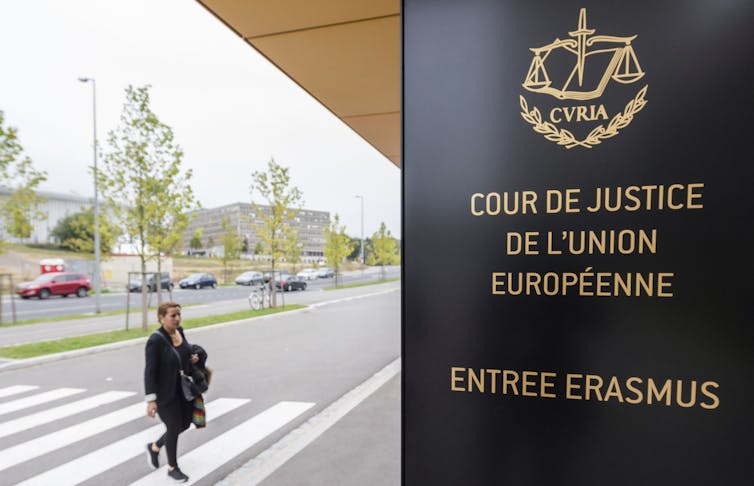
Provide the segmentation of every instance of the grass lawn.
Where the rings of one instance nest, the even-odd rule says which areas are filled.
[[[374,285],[381,284],[389,282],[399,281],[400,277],[394,278],[369,282],[357,283],[346,285],[335,287],[328,287],[323,290],[332,290],[336,290]]]
[[[148,336],[157,328],[159,324],[154,324],[145,332],[140,329],[120,330],[43,342],[25,344],[21,345],[0,347],[0,357],[14,359],[23,359],[96,346]],[[247,310],[218,315],[185,319],[181,325],[186,329],[197,328],[225,322],[251,318],[304,308],[307,306],[295,304],[273,309],[263,309],[258,311]]]

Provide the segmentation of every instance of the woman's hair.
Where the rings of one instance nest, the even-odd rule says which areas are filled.
[[[167,315],[169,309],[174,308],[181,308],[180,304],[173,302],[164,302],[159,305],[157,312],[158,319]]]

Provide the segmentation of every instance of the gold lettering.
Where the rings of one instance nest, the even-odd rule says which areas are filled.
[[[600,376],[588,374],[586,377],[585,390],[585,400],[590,400],[590,396],[592,391],[593,391],[598,400],[602,401],[601,387],[604,383],[603,379]]]
[[[583,398],[579,395],[576,395],[572,392],[581,388],[580,384],[573,383],[573,379],[580,379],[584,376],[580,374],[572,374],[570,373],[566,375],[566,398],[569,399],[580,400]]]
[[[711,399],[713,403],[700,403],[700,406],[708,410],[716,409],[720,405],[720,401],[718,396],[714,393],[709,390],[710,387],[719,388],[719,384],[713,381],[709,381],[703,383],[701,387],[702,394]]]
[[[497,390],[497,376],[501,374],[501,370],[497,369],[486,369],[487,373],[491,375],[490,380],[490,392],[494,394]]]
[[[463,382],[463,377],[458,375],[458,373],[462,372],[466,369],[462,367],[451,367],[451,391],[461,392],[466,391],[465,388],[466,387],[458,386],[457,385],[458,382]]]
[[[472,215],[477,216],[482,216],[484,213],[484,211],[477,209],[477,200],[480,199],[484,198],[484,195],[480,193],[474,193],[471,197],[471,211]]]
[[[476,385],[478,391],[484,393],[485,389],[484,384],[484,370],[480,371],[478,376],[472,368],[468,368],[468,392],[473,392],[474,385]]]
[[[648,382],[647,403],[652,404],[654,398],[659,402],[663,400],[663,396],[667,406],[670,406],[671,398],[672,383],[671,380],[666,380],[664,384],[659,391],[653,379],[649,377]]]
[[[523,371],[522,376],[522,396],[537,396],[537,392],[530,391],[530,388],[536,386],[536,382],[530,379],[536,377],[537,373],[532,371]]]
[[[505,277],[506,273],[502,272],[492,272],[492,295],[505,295],[506,293],[502,288],[505,284]]]
[[[633,404],[637,404],[641,403],[644,399],[643,393],[640,389],[633,386],[634,383],[640,384],[644,381],[640,378],[636,377],[631,377],[626,380],[626,388],[631,392],[635,394],[636,398],[625,398],[626,402]]]
[[[604,401],[608,401],[611,397],[616,397],[621,404],[624,400],[622,393],[617,377],[613,376],[610,381],[607,389],[604,396]]]
[[[702,193],[695,190],[699,189],[700,190],[704,188],[704,183],[693,183],[688,185],[688,192],[687,207],[690,209],[702,209],[704,205],[700,202],[696,204],[694,201],[702,198]]]
[[[541,380],[540,391],[540,396],[546,398],[556,398],[555,392],[549,392],[548,389],[555,387],[554,378],[556,377],[556,373],[548,372],[542,372],[540,375]],[[547,380],[551,378],[553,380]]]
[[[508,394],[508,386],[511,386],[514,395],[518,395],[518,390],[517,385],[519,378],[518,373],[514,371],[510,370],[503,370],[503,381],[502,385],[503,389],[503,394]]]

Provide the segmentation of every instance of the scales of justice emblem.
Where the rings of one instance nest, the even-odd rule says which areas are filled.
[[[549,95],[559,100],[570,100],[583,101],[599,99],[611,81],[626,85],[639,81],[645,74],[641,67],[632,44],[638,35],[623,37],[608,35],[592,35],[597,31],[587,27],[586,8],[581,8],[577,30],[569,32],[570,39],[557,39],[549,44],[539,47],[530,48],[534,55],[522,86],[530,92]],[[569,149],[577,146],[590,148],[616,135],[633,121],[634,115],[643,109],[647,102],[645,98],[648,85],[644,85],[622,110],[610,118],[604,104],[597,104],[554,107],[549,112],[549,117],[545,118],[539,108],[534,105],[531,109],[524,96],[520,95],[521,116],[536,132],[541,134],[547,139]],[[569,129],[558,127],[559,123],[576,123],[604,121],[590,131],[584,139],[578,139]],[[558,72],[569,73],[558,79],[549,73],[547,69],[550,64],[560,68]]]

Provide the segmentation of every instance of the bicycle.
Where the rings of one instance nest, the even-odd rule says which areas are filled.
[[[248,298],[250,306],[252,310],[258,310],[262,309],[266,307],[271,307],[271,300],[269,287],[265,284],[261,284],[261,285],[251,292]]]

